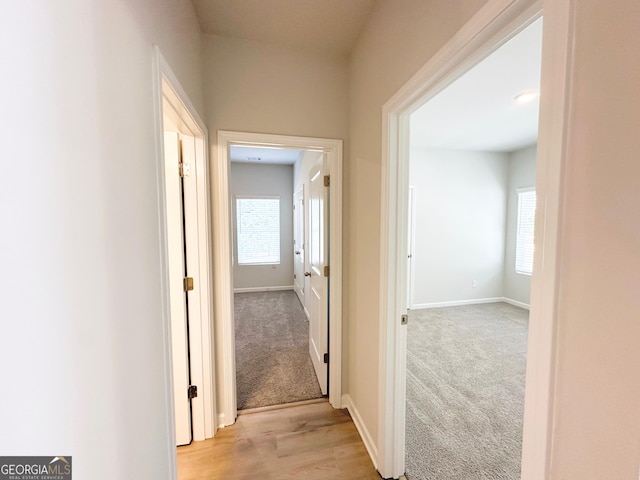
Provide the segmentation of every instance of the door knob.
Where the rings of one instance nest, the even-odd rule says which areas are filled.
[[[295,254],[298,255],[300,254],[300,251],[295,251]]]
[[[311,273],[309,272],[304,272],[304,276],[306,276],[310,277],[311,275]]]

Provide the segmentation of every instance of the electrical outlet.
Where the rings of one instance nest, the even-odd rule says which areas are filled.
[[[472,283],[472,288],[477,288],[477,280],[473,280]]]

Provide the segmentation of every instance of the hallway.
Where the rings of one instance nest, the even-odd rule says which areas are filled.
[[[224,480],[328,479],[380,480],[380,476],[375,470],[355,426],[346,410],[332,409],[328,402],[321,400],[316,403],[254,413],[241,414],[234,425],[218,431],[215,438],[178,448],[178,480]]]

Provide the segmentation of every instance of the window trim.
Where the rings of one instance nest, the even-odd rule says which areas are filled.
[[[282,262],[282,249],[281,226],[281,212],[282,204],[280,195],[246,195],[240,194],[234,196],[233,209],[234,229],[233,229],[235,253],[234,263],[238,266],[242,267],[253,266],[259,266],[280,265]],[[278,249],[278,261],[264,262],[257,262],[241,263],[239,257],[238,213],[237,206],[237,201],[246,199],[278,200],[278,222],[279,228],[278,232],[279,236]]]

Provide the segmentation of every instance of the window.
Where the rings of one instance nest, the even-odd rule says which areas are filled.
[[[242,197],[236,196],[236,221],[237,257],[239,265],[268,264],[280,264],[280,197]]]
[[[536,203],[536,194],[535,190],[532,186],[531,188],[517,189],[518,199],[517,232],[516,239],[516,249],[515,272],[522,274],[531,275],[533,267],[534,247],[534,230]]]

